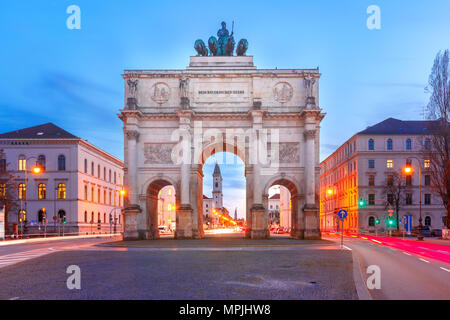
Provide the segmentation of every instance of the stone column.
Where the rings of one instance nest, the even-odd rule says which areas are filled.
[[[263,117],[264,111],[260,110],[252,110],[250,113],[253,123],[253,132],[251,144],[252,144],[251,153],[249,156],[252,164],[253,164],[253,204],[251,208],[251,227],[250,234],[252,239],[266,239],[270,237],[270,234],[268,228],[268,223],[262,199],[263,188],[260,183],[261,167],[259,156],[259,149],[258,137],[257,135],[262,128]]]

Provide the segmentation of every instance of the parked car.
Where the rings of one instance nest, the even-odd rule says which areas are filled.
[[[422,228],[421,232],[422,236],[427,237],[431,237],[432,235],[431,229],[430,226],[422,226]],[[419,226],[417,226],[413,228],[412,231],[413,234],[419,234]]]
[[[431,232],[433,237],[442,237],[442,229],[432,229]]]

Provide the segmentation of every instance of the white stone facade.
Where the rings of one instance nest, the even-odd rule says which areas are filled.
[[[161,188],[172,184],[176,189],[177,225],[176,238],[202,238],[203,179],[202,166],[208,157],[217,152],[229,151],[239,156],[245,162],[247,187],[246,220],[249,227],[247,238],[268,238],[268,189],[275,184],[283,185],[289,189],[292,199],[292,236],[298,238],[320,238],[318,205],[319,191],[319,145],[320,123],[324,115],[318,105],[318,83],[321,75],[317,69],[259,70],[253,64],[253,57],[192,57],[189,67],[184,70],[129,70],[124,72],[125,88],[125,107],[119,115],[124,124],[125,148],[125,180],[129,193],[126,212],[125,239],[153,239],[159,236],[156,227],[155,214],[156,210],[155,197]],[[255,149],[257,139],[267,148],[268,156],[264,153],[264,148]],[[188,151],[183,153],[179,150],[186,145]]]
[[[367,133],[357,134],[350,139],[337,149],[334,153],[321,163],[321,186],[320,190],[321,200],[320,208],[321,222],[321,229],[327,231],[338,230],[337,210],[346,208],[349,217],[345,220],[344,229],[352,232],[363,231],[375,232],[375,227],[369,225],[369,218],[379,219],[380,223],[378,230],[386,230],[385,220],[388,215],[387,198],[385,190],[388,176],[405,168],[409,159],[414,172],[411,179],[411,185],[407,186],[404,192],[405,199],[401,201],[399,214],[400,224],[400,230],[403,230],[402,220],[403,216],[412,216],[412,226],[418,226],[420,213],[419,174],[418,166],[420,162],[422,176],[421,180],[422,186],[422,225],[429,225],[431,229],[439,229],[443,227],[442,217],[447,214],[438,195],[434,193],[427,181],[427,175],[430,175],[422,150],[426,136],[421,134],[410,134],[406,132],[402,134],[373,134]],[[406,204],[406,194],[410,194],[412,198],[410,204]],[[359,201],[364,200],[365,206],[360,207]],[[385,121],[396,123],[394,119],[389,119]],[[328,194],[327,190],[333,190]]]
[[[22,138],[0,138],[0,157],[6,160],[8,172],[12,174],[17,185],[26,184],[26,199],[19,199],[18,192],[13,192],[16,196],[17,210],[8,213],[8,232],[12,233],[12,224],[19,222],[19,212],[20,208],[26,212],[26,231],[30,234],[39,234],[43,232],[42,211],[47,217],[47,232],[54,232],[62,229],[54,218],[66,217],[65,233],[106,233],[110,231],[110,221],[109,214],[116,219],[115,227],[117,232],[122,231],[123,218],[121,210],[123,206],[123,197],[119,194],[123,187],[123,162],[82,139],[76,138]],[[45,168],[40,174],[35,174],[32,170],[40,156],[45,156]],[[25,181],[25,170],[19,166],[26,166],[27,172],[27,178]],[[20,163],[19,159],[27,159],[26,164]],[[100,224],[101,230],[98,230],[98,222],[100,218]],[[64,165],[61,163],[64,156]]]

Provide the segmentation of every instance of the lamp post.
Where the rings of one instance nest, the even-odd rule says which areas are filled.
[[[112,223],[114,220],[114,232],[116,232],[116,225],[117,221],[115,216],[113,221],[112,214],[114,210],[120,209],[120,206],[114,206],[111,210],[109,214],[110,220],[110,234],[112,234]],[[122,196],[124,196],[126,193],[127,192],[123,189],[122,188],[119,192],[119,197]],[[119,202],[120,204],[120,201]]]
[[[421,160],[416,157],[409,157],[409,158],[417,160],[418,164],[419,172],[419,222],[418,239],[419,241],[423,241],[422,228],[423,230],[422,219],[422,195],[421,186],[422,188],[421,178],[422,174],[421,173]],[[404,173],[407,175],[411,175],[413,173],[413,169],[411,165],[409,163],[404,169]]]

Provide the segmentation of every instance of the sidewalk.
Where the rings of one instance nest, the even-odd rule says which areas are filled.
[[[63,236],[40,238],[19,239],[17,240],[4,240],[0,241],[0,246],[5,246],[17,244],[38,243],[42,242],[46,242],[55,241],[76,239],[91,238],[99,238],[114,237],[121,236],[120,232],[115,234],[99,234],[89,235],[67,236]]]

